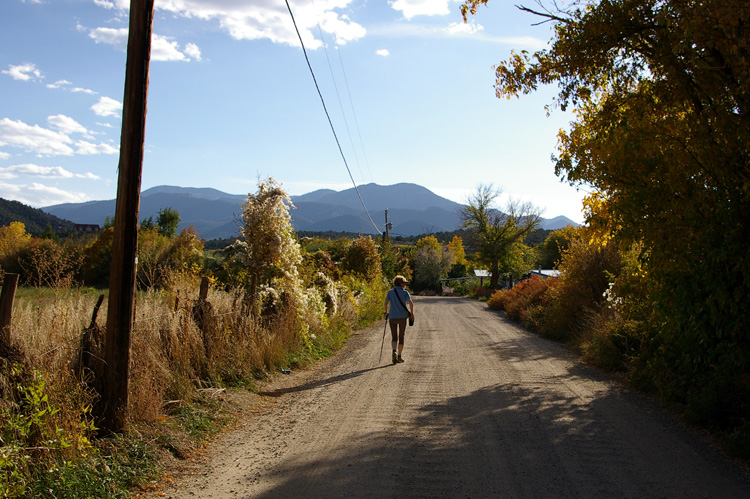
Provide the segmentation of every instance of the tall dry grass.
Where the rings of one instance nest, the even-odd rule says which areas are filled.
[[[251,386],[256,380],[281,367],[295,367],[329,354],[341,347],[352,330],[380,317],[383,289],[363,282],[329,283],[326,289],[302,289],[301,282],[279,283],[278,289],[265,290],[261,316],[251,317],[248,297],[242,289],[209,289],[206,301],[199,300],[200,278],[190,273],[173,273],[164,289],[138,292],[131,340],[128,419],[130,428],[137,432],[151,432],[150,444],[127,445],[128,449],[139,449],[131,458],[136,468],[153,452],[146,450],[160,441],[172,451],[179,432],[188,432],[186,418],[194,421],[188,424],[204,425],[195,412],[209,413],[205,394],[226,386]],[[97,378],[101,381],[103,335],[107,313],[106,299],[99,310],[96,327],[89,328],[99,293],[76,288],[24,288],[17,295],[12,324],[12,344],[21,355],[17,364],[0,358],[0,434],[4,440],[3,458],[0,462],[0,486],[9,491],[13,483],[20,487],[3,495],[20,495],[35,483],[54,488],[81,487],[88,483],[113,481],[114,473],[102,471],[123,460],[124,451],[113,441],[95,441],[96,431],[91,409],[97,400]],[[128,482],[134,478],[124,471],[122,480]]]

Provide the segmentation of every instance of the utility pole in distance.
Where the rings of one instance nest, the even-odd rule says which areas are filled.
[[[105,373],[101,399],[96,410],[100,427],[106,432],[118,432],[124,428],[127,416],[131,335],[134,313],[138,221],[145,128],[146,110],[154,0],[131,0],[124,96],[117,197],[116,204],[106,334],[104,344]]]
[[[385,225],[384,240],[388,240],[389,238],[389,232],[392,228],[392,223],[388,221],[388,209],[386,209],[385,212]]]

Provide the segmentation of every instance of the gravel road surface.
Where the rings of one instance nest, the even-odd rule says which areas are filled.
[[[725,459],[695,432],[676,421],[655,404],[611,381],[607,376],[583,364],[561,346],[527,332],[476,300],[448,297],[415,297],[416,325],[407,330],[404,364],[390,364],[389,334],[379,361],[384,322],[354,335],[342,351],[307,370],[281,375],[266,383],[241,424],[212,443],[205,455],[188,462],[179,476],[159,490],[160,497],[183,498],[443,498],[750,498],[750,475]]]

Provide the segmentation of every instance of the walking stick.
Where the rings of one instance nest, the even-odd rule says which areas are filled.
[[[381,347],[379,359],[379,364],[382,360],[382,352],[384,344],[384,340],[385,338],[388,321],[388,314],[386,314],[383,337],[381,344]]]

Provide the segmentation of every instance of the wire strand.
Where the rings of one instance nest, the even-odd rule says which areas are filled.
[[[306,61],[322,104],[332,132],[341,156],[358,197],[368,218],[378,234],[382,234],[379,228],[373,220],[362,198],[345,157],[329,113],[309,59],[305,46],[300,33],[290,5],[288,0],[284,0],[290,14],[294,27],[299,39],[303,52]]]

